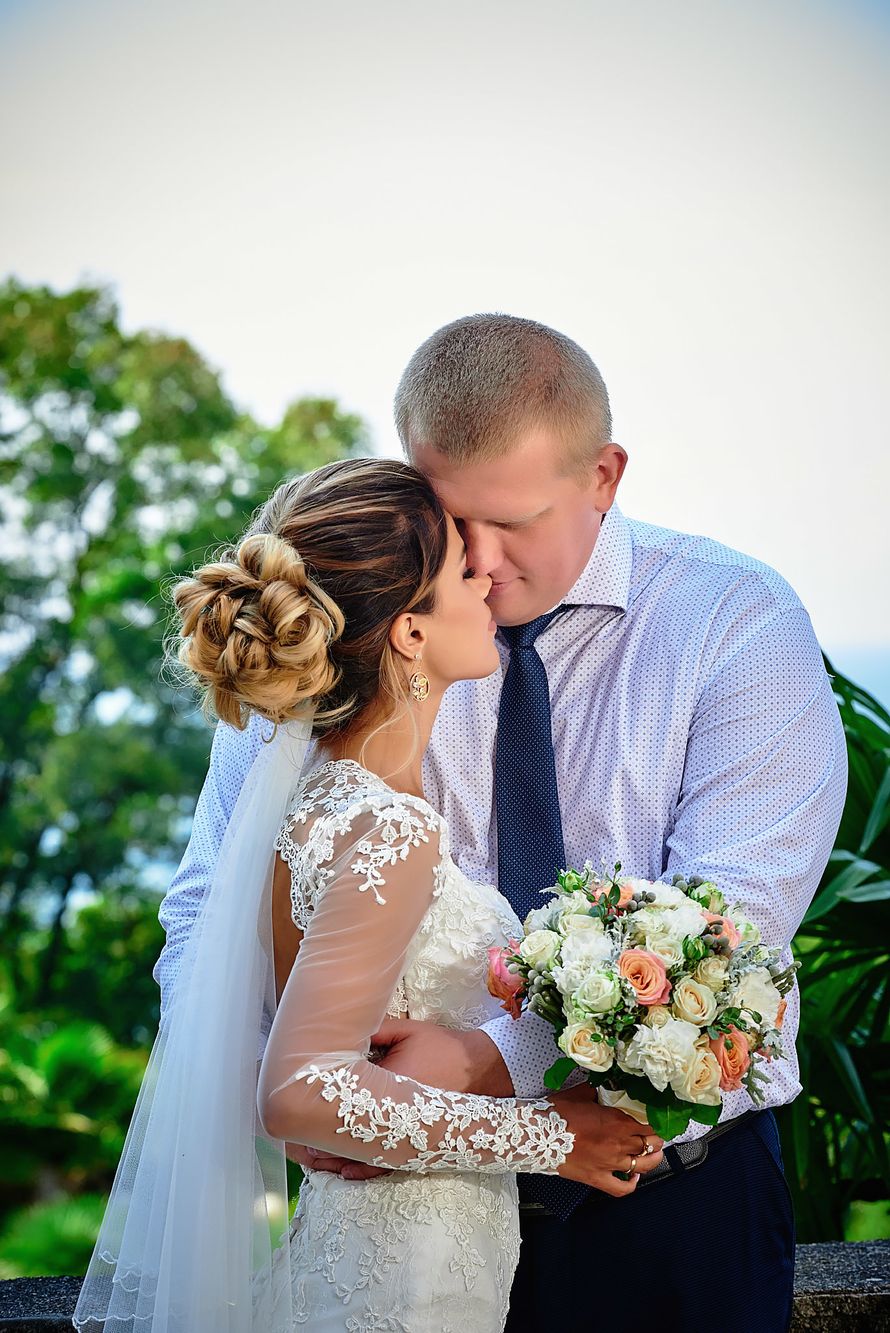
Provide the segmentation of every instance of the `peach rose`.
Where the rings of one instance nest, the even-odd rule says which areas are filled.
[[[781,1030],[783,1023],[785,1014],[787,1007],[787,1000],[783,997],[779,1003],[775,1023],[776,1030]]]
[[[492,996],[502,1001],[502,1008],[516,1020],[521,1016],[521,997],[519,993],[524,985],[524,979],[520,974],[509,971],[507,958],[518,951],[518,941],[512,940],[504,947],[491,946],[488,950],[489,962],[487,984],[489,992]]]
[[[743,1076],[748,1070],[750,1063],[750,1049],[746,1035],[733,1025],[727,1034],[722,1034],[708,1043],[719,1065],[721,1073],[720,1086],[724,1092],[741,1090]]]
[[[704,915],[709,924],[719,924],[722,932],[727,938],[732,950],[736,950],[741,942],[741,936],[737,928],[727,916],[713,913],[705,910]]]
[[[640,948],[633,948],[622,953],[617,961],[620,975],[628,980],[634,989],[637,1002],[646,1006],[666,1004],[671,991],[671,982],[667,979],[665,964],[656,954]]]
[[[619,899],[617,907],[623,909],[632,901],[634,890],[630,885],[619,882]],[[601,885],[593,889],[593,898],[597,902],[606,894],[611,891],[612,885]]]

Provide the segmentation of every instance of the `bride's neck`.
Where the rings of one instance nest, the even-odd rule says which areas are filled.
[[[354,760],[382,779],[395,790],[423,797],[422,762],[432,731],[440,700],[431,696],[420,705],[412,706],[409,713],[397,715],[389,720],[382,720],[379,715],[325,748],[332,758]]]

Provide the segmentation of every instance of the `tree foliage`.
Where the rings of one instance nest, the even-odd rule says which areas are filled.
[[[847,801],[832,856],[794,945],[801,962],[802,1011],[798,1048],[804,1093],[780,1116],[787,1174],[794,1194],[801,1240],[842,1239],[850,1206],[856,1200],[890,1199],[890,1023],[890,714],[871,696],[829,665],[846,735],[850,774]]]
[[[66,907],[79,890],[118,895],[138,889],[151,865],[176,859],[205,764],[210,732],[162,670],[166,615],[162,584],[240,533],[250,513],[283,478],[334,458],[367,451],[364,425],[328,399],[295,401],[274,429],[262,429],[233,406],[215,374],[186,341],[153,332],[125,333],[110,292],[86,287],[60,294],[9,280],[0,289],[0,506],[7,537],[0,596],[0,914],[11,957],[11,978],[26,1004],[48,1005],[57,989]],[[50,926],[38,955],[20,946],[35,922]]]

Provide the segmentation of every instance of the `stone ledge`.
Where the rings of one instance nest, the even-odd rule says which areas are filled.
[[[795,1299],[791,1333],[890,1333],[890,1241],[812,1244],[798,1247],[795,1280]],[[71,1317],[82,1280],[79,1276],[0,1280],[0,1333],[71,1333]]]
[[[846,1333],[888,1333],[890,1329],[890,1241],[867,1241],[854,1243],[824,1243],[799,1246],[797,1252],[794,1311],[791,1328],[792,1333],[834,1333],[842,1330]]]

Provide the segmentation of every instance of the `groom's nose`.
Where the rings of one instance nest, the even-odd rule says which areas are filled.
[[[503,559],[502,545],[497,531],[488,525],[465,519],[462,523],[462,533],[467,549],[467,564],[474,569],[477,575],[491,575],[498,569]]]

